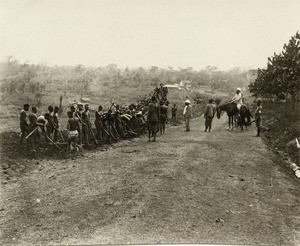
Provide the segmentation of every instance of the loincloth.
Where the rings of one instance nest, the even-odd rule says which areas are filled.
[[[76,130],[72,131],[69,131],[68,134],[68,139],[72,139],[73,138],[78,137],[78,131]]]

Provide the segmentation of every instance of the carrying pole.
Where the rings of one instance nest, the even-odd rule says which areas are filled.
[[[25,139],[28,139],[39,127],[38,125],[34,130],[27,135]]]

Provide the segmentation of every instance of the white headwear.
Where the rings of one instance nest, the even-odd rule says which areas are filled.
[[[190,100],[188,99],[184,102],[190,104]]]
[[[242,91],[240,87],[238,87],[237,90],[241,92]]]

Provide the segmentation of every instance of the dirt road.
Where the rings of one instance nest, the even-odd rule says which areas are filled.
[[[190,132],[184,132],[184,125],[168,128],[166,134],[159,137],[156,143],[148,143],[146,138],[123,141],[105,151],[96,150],[85,153],[85,157],[79,157],[75,160],[42,160],[36,165],[37,160],[30,160],[33,168],[24,174],[15,182],[9,182],[1,187],[1,203],[0,220],[2,231],[0,240],[6,244],[24,245],[43,244],[112,244],[129,243],[133,244],[146,243],[193,243],[279,245],[300,245],[300,211],[299,182],[287,168],[278,161],[278,156],[266,147],[260,138],[256,138],[254,126],[248,131],[241,132],[237,130],[230,132],[226,131],[226,120],[223,116],[220,120],[214,119],[212,133],[203,132],[204,118],[197,118],[192,121]]]

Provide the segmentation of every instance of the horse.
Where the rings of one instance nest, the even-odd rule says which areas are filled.
[[[227,113],[228,117],[228,129],[226,130],[233,130],[234,118],[234,117],[238,112],[237,104],[232,102],[228,102],[230,103],[224,103],[226,104],[219,105],[216,107],[217,117],[219,120],[221,116],[221,112],[224,111]]]
[[[244,105],[242,105],[238,113],[237,118],[237,126],[239,126],[241,127],[241,131],[243,131],[245,125],[246,131],[247,129],[248,131],[247,126],[251,124],[251,118],[253,118],[253,117],[249,109]]]

